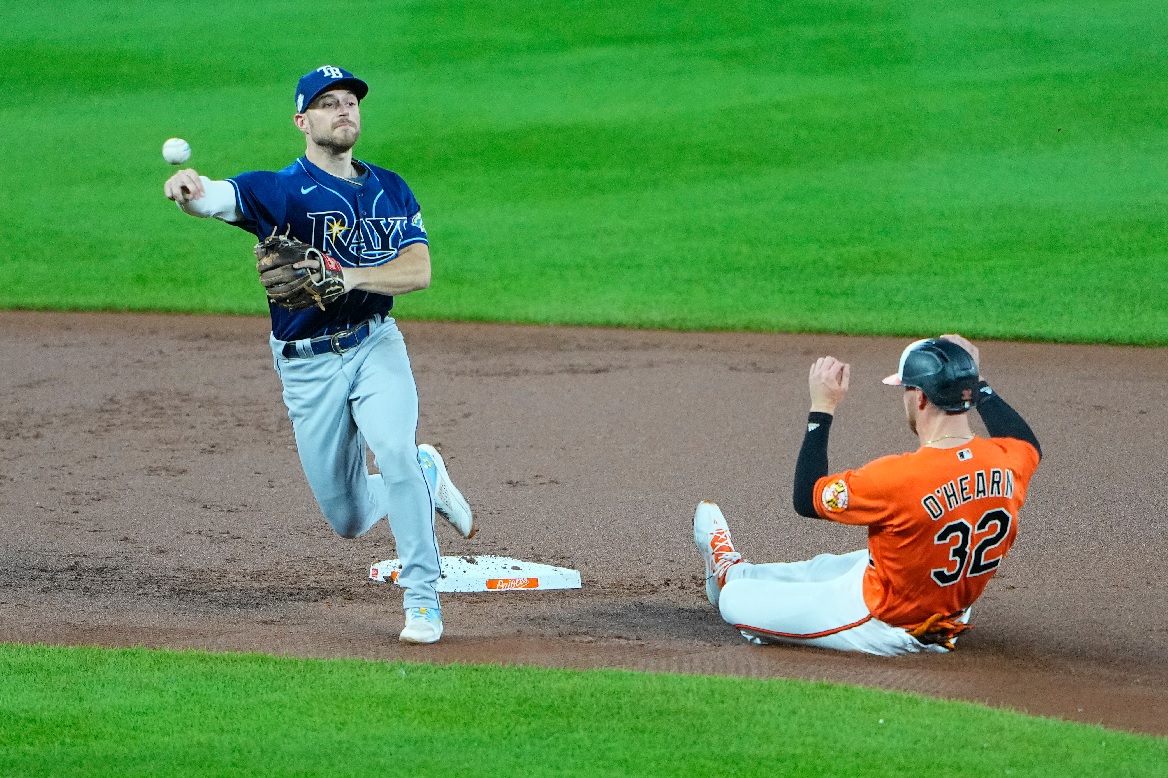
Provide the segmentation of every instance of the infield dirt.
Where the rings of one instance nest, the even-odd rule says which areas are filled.
[[[1043,444],[1044,461],[1032,483],[1017,545],[973,613],[976,627],[953,655],[882,659],[805,649],[747,646],[704,600],[701,562],[689,535],[694,506],[703,498],[722,504],[740,550],[756,561],[790,561],[863,547],[864,531],[797,517],[790,506],[791,479],[807,408],[806,371],[815,357],[828,353],[852,363],[852,391],[838,413],[830,449],[833,471],[913,448],[898,394],[878,382],[894,368],[905,339],[667,332],[402,322],[419,386],[422,411],[418,440],[439,446],[455,481],[475,509],[481,531],[469,542],[439,526],[443,554],[500,554],[579,569],[582,590],[444,595],[445,638],[429,648],[400,645],[401,591],[366,580],[369,563],[396,556],[385,522],[357,541],[336,537],[321,518],[303,477],[267,345],[266,318],[0,312],[0,434],[4,441],[0,470],[0,641],[252,651],[300,656],[508,663],[823,679],[974,701],[1145,733],[1168,734],[1168,496],[1164,484],[1163,430],[1168,428],[1168,350],[981,342],[983,373],[1031,423]]]

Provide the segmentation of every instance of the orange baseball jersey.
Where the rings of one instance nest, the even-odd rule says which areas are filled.
[[[1039,454],[1031,444],[1014,438],[976,438],[964,446],[945,449],[923,447],[914,452],[877,459],[861,468],[819,478],[814,488],[816,511],[821,517],[846,524],[868,526],[870,562],[863,581],[864,600],[873,616],[889,624],[912,629],[936,614],[950,617],[966,609],[979,597],[1015,540],[1019,515],[1029,482],[1039,463]]]

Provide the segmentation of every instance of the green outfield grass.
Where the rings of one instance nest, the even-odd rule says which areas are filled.
[[[0,775],[170,776],[571,775],[832,775],[865,776],[918,775],[923,770],[954,776],[1158,776],[1168,761],[1168,741],[973,706],[819,683],[647,674],[612,671],[573,672],[531,669],[283,659],[251,655],[216,655],[154,651],[0,646]]]
[[[970,336],[1167,345],[1168,126],[1162,81],[1168,65],[1168,7],[1160,2],[989,0],[966,7],[937,0],[786,2],[365,2],[328,8],[301,0],[261,0],[229,8],[193,2],[32,2],[0,24],[0,73],[11,90],[0,106],[0,208],[7,261],[0,308],[265,312],[245,233],[183,216],[162,197],[161,142],[175,134],[192,141],[195,167],[211,177],[284,166],[304,149],[290,121],[296,77],[321,63],[348,66],[371,83],[359,156],[402,172],[423,204],[435,261],[434,286],[398,303],[404,318],[918,335],[957,330]],[[417,765],[420,774],[751,774],[1144,775],[1163,768],[1165,741],[906,696],[777,681],[308,661],[153,652],[0,647],[0,775],[369,775]]]
[[[1161,81],[1168,70],[1168,5],[1156,0],[1117,2],[989,0],[966,7],[938,0],[795,2],[440,2],[355,3],[327,16],[305,1],[249,3],[228,13],[206,3],[129,0],[116,6],[66,1],[34,4],[0,28],[0,72],[20,89],[0,107],[0,203],[10,264],[0,306],[262,313],[265,307],[248,252],[253,240],[239,230],[184,217],[162,198],[161,141],[175,134],[192,141],[196,168],[213,177],[288,164],[304,147],[290,120],[296,77],[323,62],[345,65],[372,83],[359,155],[403,173],[423,204],[436,262],[433,288],[401,299],[400,316],[434,318],[686,328],[913,334],[958,330],[975,337],[1167,344],[1168,110]]]

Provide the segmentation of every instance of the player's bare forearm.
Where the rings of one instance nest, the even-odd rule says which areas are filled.
[[[343,273],[346,291],[351,291],[357,289],[387,295],[399,295],[428,288],[431,278],[431,267],[428,246],[423,243],[415,243],[406,247],[392,260],[382,265],[370,267],[345,267]]]

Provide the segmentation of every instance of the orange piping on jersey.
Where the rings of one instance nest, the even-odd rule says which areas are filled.
[[[829,636],[862,625],[871,619],[872,615],[871,614],[858,621],[853,623],[815,633],[804,634],[777,632],[742,624],[738,624],[734,625],[736,629],[744,629],[752,632],[756,632],[778,637],[800,639],[812,639]]]

